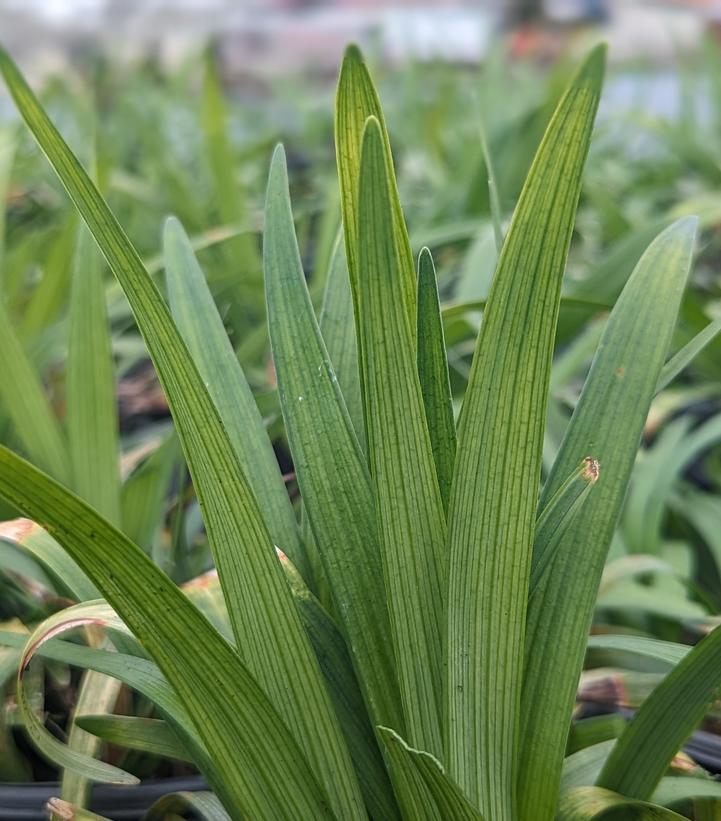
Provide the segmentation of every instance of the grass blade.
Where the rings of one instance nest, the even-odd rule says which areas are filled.
[[[418,265],[418,299],[416,329],[417,339],[417,363],[429,433],[439,486],[444,507],[447,511],[451,487],[456,451],[456,433],[448,366],[435,270],[430,251],[425,247],[420,253]]]
[[[551,565],[557,548],[567,529],[574,520],[591,490],[597,481],[600,471],[599,462],[587,456],[578,467],[561,486],[539,515],[536,524],[528,595],[530,600],[534,594],[543,575]]]
[[[450,573],[448,604],[447,762],[449,773],[484,814],[497,821],[516,821],[514,790],[527,596],[548,384],[563,273],[581,185],[581,177],[600,93],[604,59],[603,48],[595,48],[562,98],[540,146],[519,201],[498,264],[475,351],[470,379],[459,423],[458,450],[449,513]]]
[[[671,760],[703,717],[716,696],[721,678],[721,630],[714,630],[688,652],[683,659],[655,689],[643,703],[617,742],[605,764],[597,782],[601,786],[641,800],[648,800],[663,776]]]
[[[63,183],[127,295],[166,394],[187,459],[226,600],[238,648],[249,669],[281,713],[319,774],[334,808],[353,816],[363,805],[342,737],[313,652],[302,628],[258,506],[212,400],[163,299],[136,252],[90,179],[48,118],[8,55],[0,50],[0,68],[20,112]]]
[[[658,393],[668,386],[721,331],[721,317],[711,322],[696,335],[673,356],[668,361],[664,366],[660,374],[656,392]]]
[[[75,723],[86,732],[98,737],[107,743],[164,757],[184,761],[193,761],[168,724],[161,719],[141,718],[135,716],[113,715],[98,715],[86,714],[75,719]]]
[[[282,412],[303,502],[322,558],[335,603],[373,722],[396,726],[403,725],[393,653],[388,641],[390,633],[380,553],[378,549],[374,503],[367,469],[322,339],[308,293],[298,250],[289,198],[285,157],[282,147],[277,148],[273,158],[268,185],[264,247],[264,263],[271,344]]]
[[[360,172],[358,219],[358,323],[365,356],[361,366],[366,395],[368,449],[393,641],[409,742],[438,756],[442,754],[441,724],[445,557],[446,530],[415,359],[413,326],[408,322],[393,232],[393,217],[383,139],[378,121],[370,117],[364,130]]]
[[[319,321],[320,330],[336,375],[341,393],[358,438],[364,437],[364,428],[359,375],[354,310],[344,245],[340,236],[330,264]]]
[[[68,438],[75,491],[113,524],[120,525],[120,489],[118,425],[110,331],[105,300],[105,292],[99,256],[88,230],[81,225],[78,235],[73,269],[69,319],[70,333],[67,372],[67,410]]]
[[[584,655],[586,637],[607,552],[623,501],[647,413],[671,337],[690,264],[696,226],[694,219],[677,222],[659,236],[642,257],[611,314],[560,451],[543,492],[543,505],[591,448],[603,467],[597,484],[584,505],[583,515],[570,527],[529,608],[526,642],[533,652],[527,654],[523,696],[522,744],[519,773],[520,818],[541,821],[553,818],[569,722]],[[578,543],[585,544],[582,554],[578,550]],[[536,708],[542,698],[545,709]],[[570,601],[568,590],[575,591]]]
[[[169,302],[174,318],[213,400],[229,438],[263,515],[266,526],[274,543],[284,550],[307,579],[308,570],[294,512],[270,441],[250,388],[229,339],[202,271],[198,264],[187,236],[178,220],[171,218],[166,222],[164,234],[165,268]]]

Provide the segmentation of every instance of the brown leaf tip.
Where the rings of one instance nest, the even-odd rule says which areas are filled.
[[[26,518],[19,518],[17,519],[0,522],[0,537],[16,543],[22,543],[23,539],[37,526],[34,522]]]
[[[584,459],[583,478],[587,481],[593,484],[598,480],[600,472],[600,462],[594,458],[589,456]]]
[[[63,821],[72,821],[77,817],[73,806],[67,802],[55,797],[51,797],[46,804],[46,809],[51,817],[54,816],[57,818],[63,819]]]

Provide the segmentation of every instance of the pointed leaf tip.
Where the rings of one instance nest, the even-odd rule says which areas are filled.
[[[346,48],[344,54],[343,63],[349,62],[362,63],[364,62],[363,55],[358,45],[354,43],[350,43]]]
[[[598,83],[602,80],[605,69],[608,46],[604,41],[592,48],[581,65],[579,72],[579,78],[586,77],[594,84]]]

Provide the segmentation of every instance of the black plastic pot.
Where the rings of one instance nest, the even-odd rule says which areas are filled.
[[[115,821],[139,821],[152,804],[165,794],[180,791],[197,791],[207,789],[207,784],[200,775],[147,781],[135,786],[117,786],[98,784],[93,787],[90,808],[95,812]],[[60,785],[52,782],[30,784],[0,784],[0,821],[47,821],[46,803],[51,797],[60,795]]]

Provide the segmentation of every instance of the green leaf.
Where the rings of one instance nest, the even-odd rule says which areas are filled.
[[[167,821],[178,817],[178,813],[192,813],[192,818],[204,821],[229,821],[230,818],[212,793],[202,792],[179,792],[167,794],[156,801],[149,809],[144,817],[144,821]]]
[[[668,809],[652,804],[628,798],[606,789],[585,786],[573,789],[562,797],[556,817],[556,821],[624,821],[672,821],[677,818],[681,821],[684,817]]]
[[[79,230],[74,262],[69,317],[70,333],[67,372],[67,419],[70,456],[72,461],[73,487],[77,493],[116,526],[120,524],[120,486],[118,424],[110,331],[105,301],[105,292],[99,256],[88,230],[82,225]]]
[[[273,157],[267,191],[264,263],[271,344],[281,407],[303,503],[317,543],[336,608],[373,722],[399,727],[403,724],[393,651],[388,640],[390,633],[373,498],[367,468],[318,327],[301,266],[290,205],[284,151],[279,145]]]
[[[107,742],[126,748],[150,753],[164,757],[184,761],[192,761],[182,744],[178,740],[176,735],[166,722],[160,719],[142,718],[133,716],[99,715],[86,714],[75,718],[75,724],[85,731]]]
[[[659,376],[656,392],[658,393],[668,386],[721,331],[721,318],[718,318],[707,325],[694,337],[666,362]]]
[[[683,220],[662,233],[644,254],[611,314],[560,451],[543,491],[542,504],[551,498],[584,456],[591,451],[602,466],[601,476],[584,504],[583,515],[569,528],[529,608],[526,638],[528,648],[524,683],[519,776],[519,818],[540,821],[553,817],[569,722],[584,655],[586,639],[606,555],[624,499],[635,456],[658,377],[667,352],[689,268],[695,233],[695,220]],[[542,698],[544,710],[537,709]]]
[[[391,204],[382,133],[376,119],[370,117],[364,132],[360,175],[358,221],[358,323],[365,356],[361,364],[366,393],[368,449],[391,626],[391,630],[409,742],[438,756],[442,754],[441,713],[446,529],[414,352],[415,335],[406,313],[393,233]]]
[[[389,778],[363,700],[361,692],[344,639],[334,621],[306,585],[297,570],[280,550],[278,555],[290,586],[304,627],[310,639],[318,659],[332,700],[342,728],[367,807],[372,817],[390,821],[400,816]]]
[[[364,437],[364,427],[359,376],[354,310],[344,245],[340,236],[333,253],[325,288],[322,308],[319,317],[319,327],[338,381],[339,387],[358,438]]]
[[[273,542],[285,551],[307,579],[308,570],[295,516],[272,446],[250,388],[226,332],[205,279],[181,224],[173,217],[165,223],[164,240],[166,279],[169,303],[173,316],[213,400],[226,431],[260,509]]]
[[[0,523],[0,538],[14,544],[19,549],[30,555],[65,586],[70,594],[78,601],[84,601],[99,598],[98,589],[90,580],[80,567],[50,535],[41,527],[28,519],[17,519]]]
[[[599,97],[604,63],[603,47],[594,49],[560,102],[536,156],[518,204],[498,264],[475,351],[469,385],[459,421],[458,450],[449,513],[450,570],[448,632],[448,684],[447,764],[450,774],[485,814],[496,821],[516,821],[514,792],[528,579],[530,569],[548,384],[563,273],[581,185],[581,177]]]
[[[647,659],[661,664],[664,670],[677,665],[687,655],[691,648],[686,645],[640,636],[600,634],[590,636],[587,645],[588,651],[596,658],[600,656],[607,663],[603,666],[619,666],[634,669],[633,659]]]
[[[416,329],[417,364],[427,422],[440,492],[445,510],[447,510],[451,488],[456,451],[456,433],[448,366],[435,270],[430,252],[427,248],[422,248],[418,263],[418,299]]]
[[[648,800],[661,779],[673,757],[703,717],[717,694],[721,683],[721,630],[715,629],[697,644],[654,690],[641,706],[618,741],[606,762],[597,782],[598,785],[638,799]]]
[[[75,496],[6,449],[0,447],[0,495],[32,517],[43,521],[52,533],[96,585],[153,658],[177,692],[221,777],[212,785],[230,813],[264,819],[330,817],[325,796],[299,747],[268,699],[235,652],[179,590],[140,549]],[[283,771],[283,780],[268,778],[269,773]]]
[[[333,809],[355,815],[362,807],[362,800],[342,737],[309,642],[304,634],[258,506],[212,400],[163,299],[136,252],[95,187],[48,118],[10,58],[0,50],[0,67],[17,106],[60,178],[126,293],[166,394],[199,499],[210,544],[221,581],[239,651],[250,672],[278,708],[324,785]]]
[[[380,734],[384,742],[399,799],[404,811],[404,817],[418,821],[444,821],[449,818],[455,821],[483,821],[483,817],[468,800],[457,785],[447,776],[438,760],[427,752],[416,750],[408,746],[398,734],[387,728],[380,728]]]
[[[0,299],[0,370],[2,374],[0,381],[0,400],[4,411],[11,423],[14,434],[24,451],[33,462],[61,481],[67,482],[69,478],[69,461],[67,445],[58,421],[46,396],[40,380],[17,335],[2,299]]]
[[[95,760],[93,756],[95,749],[84,744],[74,745],[65,744],[56,738],[45,728],[42,718],[36,714],[34,706],[36,699],[29,694],[25,682],[25,674],[37,648],[47,637],[57,633],[67,617],[62,611],[38,626],[27,639],[19,667],[17,681],[17,701],[25,730],[39,752],[56,765],[77,774],[79,779],[72,784],[79,794],[79,800],[83,801],[85,797],[84,780],[103,781],[121,784],[139,783],[136,777],[115,766]],[[118,618],[108,606],[97,602],[74,607],[72,626],[101,625],[110,625]],[[114,680],[108,680],[114,685]]]
[[[122,515],[123,529],[127,536],[141,546],[147,554],[151,555],[156,533],[162,525],[170,487],[176,465],[182,458],[176,434],[173,430],[126,478],[122,488]]]
[[[416,304],[416,279],[413,258],[396,184],[391,149],[379,98],[358,46],[352,45],[346,49],[339,77],[336,97],[335,124],[336,155],[341,196],[341,208],[349,273],[354,302],[356,306],[358,297],[360,241],[358,218],[361,152],[362,138],[367,119],[374,116],[378,120],[383,139],[384,155],[389,183],[389,195],[392,211],[392,221],[395,250],[399,267],[398,274],[406,310],[411,323],[415,322]]]
[[[536,521],[528,596],[530,600],[535,593],[544,574],[551,565],[557,549],[567,529],[575,519],[588,495],[598,479],[600,467],[597,461],[591,457],[586,457],[577,468],[560,487],[541,512]]]

